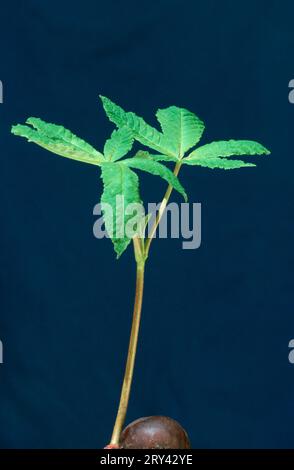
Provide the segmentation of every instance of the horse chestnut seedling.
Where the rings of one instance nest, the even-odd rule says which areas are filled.
[[[120,447],[126,449],[190,449],[190,442],[186,432],[177,421],[165,416],[152,416],[150,417],[145,417],[135,420],[124,429],[121,435],[120,442]]]
[[[267,155],[271,152],[254,140],[220,140],[195,148],[202,136],[205,126],[201,119],[187,109],[173,106],[158,110],[156,116],[162,130],[152,127],[133,112],[128,112],[105,97],[101,96],[103,107],[109,119],[117,126],[100,151],[62,126],[49,123],[34,117],[28,118],[25,125],[12,126],[12,133],[38,145],[58,155],[100,168],[103,185],[101,200],[103,207],[103,224],[100,219],[94,224],[94,234],[100,238],[110,235],[117,257],[121,256],[132,241],[136,263],[136,286],[132,325],[125,371],[117,414],[110,442],[106,448],[111,449],[125,448],[136,449],[190,449],[190,444],[187,434],[177,422],[168,417],[156,416],[138,419],[125,428],[121,435],[127,412],[133,376],[140,324],[143,297],[145,264],[149,256],[151,245],[174,188],[187,200],[187,195],[178,177],[181,167],[186,165],[190,168],[196,166],[229,170],[245,167],[255,167],[253,163],[228,157],[247,155]],[[141,200],[138,176],[136,170],[143,171],[159,177],[169,183],[155,218],[152,212],[146,214]],[[143,148],[134,154],[130,153],[135,140],[142,144]],[[119,282],[113,283],[113,295],[120,295]],[[173,172],[164,164],[174,162],[175,166]],[[161,315],[160,305],[155,304],[156,312]],[[163,265],[161,273],[162,278],[167,275]],[[103,282],[99,281],[99,290],[103,290]],[[104,225],[106,230],[100,228]]]

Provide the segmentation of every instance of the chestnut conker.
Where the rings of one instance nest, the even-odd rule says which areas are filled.
[[[122,432],[120,440],[120,447],[124,449],[190,449],[190,442],[186,432],[177,421],[165,416],[152,416],[138,419],[129,424]]]

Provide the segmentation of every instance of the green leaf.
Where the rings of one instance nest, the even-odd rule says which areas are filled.
[[[193,159],[217,157],[227,157],[237,155],[260,155],[264,154],[266,155],[270,154],[269,150],[257,142],[253,141],[245,140],[230,140],[228,141],[218,141],[207,144],[198,148],[192,152],[185,160],[193,161]]]
[[[161,153],[173,156],[173,146],[165,136],[160,132],[146,123],[143,119],[132,112],[127,112],[107,98],[102,96],[100,96],[105,111],[109,119],[119,128],[126,127],[131,131],[134,138],[141,143]]]
[[[255,167],[255,164],[249,163],[239,160],[222,158],[214,157],[193,157],[193,159],[187,158],[183,159],[181,163],[185,164],[210,168],[213,169],[217,168],[227,170],[233,169],[237,169],[243,167]]]
[[[104,156],[89,144],[62,126],[45,122],[38,118],[31,117],[25,122],[30,125],[21,125],[19,124],[12,127],[11,132],[15,135],[27,138],[29,142],[33,142],[55,154],[75,160],[95,165],[99,165],[104,161]]]
[[[151,154],[147,151],[143,150],[139,150],[134,156],[134,157],[139,158],[145,158],[150,159],[150,158],[155,161],[178,162],[178,158],[164,155],[158,154]]]
[[[164,155],[156,154],[150,154],[150,156],[154,161],[158,161],[158,162],[162,161],[169,162],[178,162],[179,160],[178,158]]]
[[[156,114],[156,116],[161,125],[164,136],[170,141],[173,146],[175,155],[180,159],[184,156],[185,152],[196,145],[201,138],[205,127],[204,124],[196,115],[184,108],[180,108],[175,106],[171,106],[165,109],[159,109]]]
[[[152,158],[133,157],[133,158],[122,160],[121,164],[144,171],[163,178],[166,181],[176,190],[184,197],[185,201],[187,201],[187,196],[185,191],[178,178],[174,175],[172,171],[163,165],[151,159]]]
[[[107,160],[111,161],[115,161],[121,158],[127,154],[131,149],[133,144],[133,140],[132,133],[128,128],[124,127],[113,131],[110,138],[106,142],[104,146],[104,155]]]
[[[128,204],[135,203],[141,203],[139,192],[139,180],[137,175],[129,168],[120,162],[116,163],[109,162],[102,164],[102,178],[104,186],[101,202],[109,204],[113,212],[113,216],[106,210],[103,211],[106,230],[111,238],[118,257],[125,251],[131,240],[125,232],[126,225],[133,215],[128,215],[125,210]]]

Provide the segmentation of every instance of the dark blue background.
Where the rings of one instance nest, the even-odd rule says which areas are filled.
[[[128,340],[134,287],[134,265],[130,248],[117,263],[109,240],[98,241],[92,236],[93,208],[102,190],[97,169],[57,157],[10,134],[10,126],[32,115],[60,123],[101,149],[113,126],[107,120],[97,96],[100,92],[155,124],[154,110],[173,104],[191,109],[205,121],[207,128],[203,141],[233,138],[257,139],[273,151],[269,158],[258,157],[258,168],[224,172],[188,167],[181,172],[191,202],[202,202],[203,220],[202,247],[196,251],[182,250],[180,240],[154,241],[147,269],[142,327],[128,422],[143,415],[164,414],[179,420],[189,432],[194,448],[293,447],[294,393],[294,367],[288,363],[288,342],[294,335],[293,296],[294,180],[293,107],[288,101],[288,81],[294,77],[294,3],[290,1],[194,1],[162,0],[150,2],[44,1],[32,0],[1,4],[0,77],[4,85],[4,104],[0,105],[1,175],[1,298],[0,337],[4,345],[4,364],[0,366],[0,447],[53,447],[70,448],[101,447],[109,441],[118,401]],[[165,188],[160,179],[143,176],[143,194],[146,201],[159,201]]]

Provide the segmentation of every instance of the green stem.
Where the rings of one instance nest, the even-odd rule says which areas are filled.
[[[136,288],[131,333],[129,343],[129,347],[120,399],[119,406],[111,440],[111,445],[119,445],[120,437],[123,425],[124,425],[129,399],[133,376],[136,353],[138,340],[138,336],[140,324],[142,304],[144,283],[144,273],[145,261],[141,255],[140,240],[138,239],[134,239],[134,247],[137,266],[136,279]]]
[[[170,196],[172,192],[173,188],[170,184],[167,189],[163,199],[160,205],[160,207],[153,225],[150,231],[148,238],[146,239],[144,251],[145,255],[145,259],[147,259],[152,241],[155,233],[169,200]],[[176,163],[173,174],[177,177],[182,164],[180,161]]]
[[[168,202],[173,189],[172,185],[169,185],[162,201],[157,215],[146,242],[144,243],[141,238],[137,237],[133,238],[134,246],[134,250],[137,268],[136,273],[136,287],[135,298],[131,331],[127,358],[119,405],[111,440],[110,445],[119,446],[121,433],[125,421],[129,400],[133,376],[139,331],[141,317],[144,283],[144,277],[145,263],[148,256],[152,240]],[[177,176],[181,167],[181,162],[177,162],[174,169],[174,175]]]

